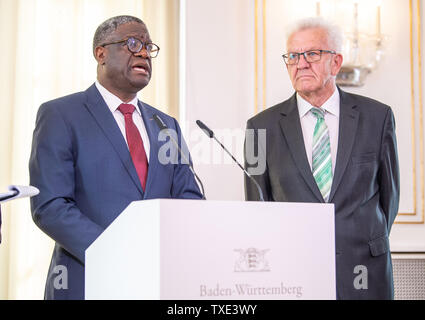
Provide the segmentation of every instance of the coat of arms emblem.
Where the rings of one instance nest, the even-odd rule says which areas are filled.
[[[235,249],[234,251],[239,253],[239,256],[235,263],[234,272],[266,272],[270,271],[268,262],[265,258],[265,254],[269,251],[269,249],[261,250],[254,248],[249,248],[245,250],[241,249]]]

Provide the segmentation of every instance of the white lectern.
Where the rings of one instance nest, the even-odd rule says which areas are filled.
[[[232,300],[245,299],[336,299],[334,209],[332,204],[179,200],[145,200],[131,203],[86,251],[85,299],[171,299],[175,300],[208,299]]]

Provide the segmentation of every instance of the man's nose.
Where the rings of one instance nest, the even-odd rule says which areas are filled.
[[[304,54],[301,54],[299,57],[298,63],[297,64],[297,68],[305,68],[309,67],[309,62],[306,61]]]
[[[149,53],[148,52],[144,46],[140,51],[134,54],[136,56],[140,56],[146,59],[149,59],[150,57]]]

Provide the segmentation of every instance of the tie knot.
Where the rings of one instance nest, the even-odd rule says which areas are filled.
[[[312,107],[310,111],[311,111],[314,116],[319,120],[320,119],[324,119],[325,112],[326,111],[322,109],[317,107]]]
[[[135,107],[131,104],[121,104],[118,108],[119,111],[124,115],[128,115],[128,114],[132,115],[135,109]]]

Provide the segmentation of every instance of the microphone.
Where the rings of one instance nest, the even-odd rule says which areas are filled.
[[[4,202],[20,198],[29,197],[35,196],[35,195],[39,194],[39,190],[36,188],[32,186],[24,186],[12,185],[8,187],[9,191],[5,193],[1,193],[0,196],[0,202]]]
[[[206,200],[204,188],[202,183],[200,179],[197,174],[196,174],[192,165],[190,161],[189,160],[182,151],[178,144],[178,143],[168,131],[168,127],[167,126],[161,118],[156,114],[154,114],[153,117],[160,131],[165,130],[166,130],[166,134],[170,137],[170,139],[178,150],[179,153],[184,159],[189,166],[189,168],[192,173],[198,182],[201,188],[203,198],[201,199]]]
[[[205,133],[205,134],[211,138],[215,138],[214,139],[227,153],[237,164],[252,181],[253,181],[257,188],[259,195],[261,201],[264,201],[262,189],[261,188],[257,182],[245,169],[236,159],[227,149],[215,136],[213,131],[206,126],[202,121],[198,120],[197,119],[196,123]]]

